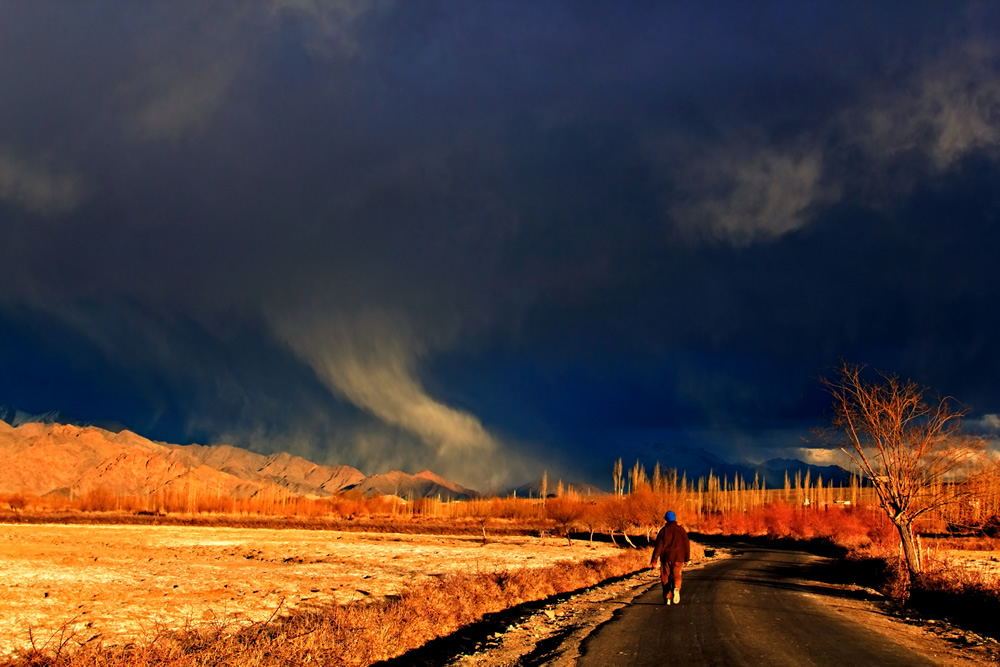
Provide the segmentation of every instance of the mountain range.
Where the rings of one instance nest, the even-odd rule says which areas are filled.
[[[341,465],[321,465],[284,452],[266,456],[228,445],[178,445],[151,441],[128,430],[114,432],[94,426],[38,422],[22,422],[17,427],[0,420],[0,457],[9,464],[0,467],[0,493],[78,496],[99,488],[124,496],[143,496],[158,492],[194,488],[230,497],[252,497],[267,489],[280,489],[294,496],[327,497],[339,492],[355,489],[366,495],[396,495],[403,498],[438,497],[445,499],[469,499],[480,494],[426,470],[413,475],[398,471],[369,476],[352,467]]]
[[[804,479],[808,474],[813,484],[821,477],[825,485],[831,481],[838,486],[847,486],[853,473],[837,465],[818,466],[797,459],[775,458],[760,463],[740,462],[728,462],[710,452],[700,448],[676,446],[665,443],[657,443],[641,449],[632,460],[638,460],[649,473],[658,461],[662,470],[675,469],[679,475],[686,474],[689,481],[713,474],[717,478],[725,477],[733,481],[737,476],[750,483],[756,478],[768,488],[780,488],[784,486],[785,476],[794,481],[797,473]],[[622,462],[628,468],[630,458]]]
[[[197,488],[232,497],[252,497],[269,488],[296,496],[325,497],[351,489],[366,495],[393,495],[406,498],[470,499],[481,494],[427,470],[412,474],[396,470],[370,475],[350,466],[318,464],[286,452],[264,455],[230,445],[180,445],[151,441],[115,423],[73,423],[60,413],[30,414],[0,406],[0,454],[9,464],[0,468],[0,493],[58,494],[72,497],[102,487],[118,495],[147,495],[155,492]],[[658,461],[662,470],[675,469],[692,481],[710,475],[752,482],[756,477],[769,488],[782,488],[786,476],[794,481],[796,475],[847,486],[851,473],[837,465],[817,466],[795,459],[772,459],[761,463],[727,462],[704,449],[659,443],[644,447],[630,460],[642,462],[648,475]],[[543,492],[540,478],[507,491],[521,497],[537,497]],[[563,485],[584,496],[604,492],[591,484],[568,481]],[[549,495],[555,494],[558,482],[550,477],[546,488]]]

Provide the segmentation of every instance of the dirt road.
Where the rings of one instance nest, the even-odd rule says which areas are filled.
[[[923,628],[908,625],[883,613],[875,593],[826,583],[814,575],[827,560],[807,553],[747,546],[734,557],[685,575],[680,606],[664,606],[658,583],[617,612],[614,618],[596,631],[581,645],[578,665],[794,665],[876,664],[881,665],[994,664],[988,655],[961,650]]]

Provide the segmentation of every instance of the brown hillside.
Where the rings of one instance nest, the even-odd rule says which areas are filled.
[[[29,423],[15,428],[0,420],[0,457],[10,463],[0,469],[0,493],[23,493],[42,496],[53,493],[78,496],[100,489],[122,496],[145,496],[160,492],[196,493],[203,496],[246,497],[255,495],[266,489],[281,489],[296,496],[327,497],[345,489],[357,489],[368,495],[382,494],[413,498],[428,497],[459,499],[475,497],[477,493],[426,470],[414,475],[396,471],[367,478],[357,469],[342,465],[320,465],[285,452],[265,456],[232,446],[179,445],[153,442],[130,431],[115,433],[98,428],[59,424]]]
[[[81,428],[67,425],[30,423],[14,428],[4,423],[4,428],[0,428],[0,457],[9,464],[0,468],[0,490],[7,492],[21,492],[42,495],[55,491],[76,488],[85,474],[130,451],[147,455],[163,452],[163,447],[130,433],[121,438],[127,445],[115,440],[120,435],[92,427]]]
[[[477,492],[467,489],[426,471],[431,476],[442,480],[446,484],[441,484],[426,476],[418,475],[412,475],[399,471],[391,471],[387,473],[373,475],[365,479],[354,488],[368,496],[380,494],[385,495],[394,495],[405,499],[410,498],[418,498],[467,499],[480,495]]]

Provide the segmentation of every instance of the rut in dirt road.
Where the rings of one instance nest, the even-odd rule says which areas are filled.
[[[740,555],[685,575],[680,606],[663,606],[658,583],[589,637],[582,647],[581,666],[633,665],[863,665],[940,665],[945,660],[921,653],[847,616],[843,603],[865,597],[867,593],[826,588],[802,579],[805,565],[818,559],[806,553],[750,547]]]

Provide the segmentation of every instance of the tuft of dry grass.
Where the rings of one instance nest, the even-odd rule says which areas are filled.
[[[938,616],[944,616],[964,627],[1000,640],[1000,626],[996,623],[1000,615],[1000,581],[995,574],[974,568],[950,567],[942,563],[934,563],[913,582],[908,601],[910,607]]]
[[[595,585],[609,578],[622,576],[648,566],[649,550],[625,550],[607,559],[560,563],[546,568],[452,575],[426,585],[409,589],[396,598],[340,605],[330,603],[299,609],[279,617],[280,606],[270,620],[237,627],[221,623],[170,630],[162,628],[146,639],[122,645],[103,644],[99,638],[86,638],[69,632],[36,643],[24,654],[0,661],[1,667],[115,667],[229,665],[236,667],[263,667],[310,664],[360,666],[395,657],[432,639],[446,635],[489,614],[520,604]]]
[[[950,538],[936,538],[932,540],[927,540],[927,544],[935,549],[977,551],[995,551],[1000,552],[1000,537],[954,537]]]

